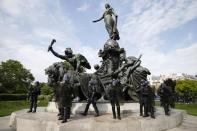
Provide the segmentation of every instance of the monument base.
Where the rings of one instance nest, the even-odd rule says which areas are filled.
[[[11,126],[19,131],[73,131],[107,131],[111,130],[116,131],[132,131],[130,130],[139,131],[159,131],[166,130],[177,127],[177,126],[181,124],[185,113],[185,111],[172,109],[171,111],[171,115],[169,116],[165,116],[162,108],[156,108],[156,114],[155,112],[156,119],[153,119],[149,117],[144,118],[139,116],[139,110],[129,110],[131,111],[126,113],[124,112],[121,113],[122,120],[113,119],[111,113],[107,113],[98,117],[94,117],[93,115],[82,116],[79,114],[75,114],[71,115],[71,119],[66,123],[61,123],[61,121],[58,121],[57,113],[45,111],[48,109],[41,107],[37,109],[37,113],[26,113],[27,109],[22,110],[15,112],[11,113],[10,124]]]
[[[121,112],[125,114],[125,113],[129,113],[134,110],[135,112],[135,110],[139,110],[139,103],[123,103],[125,104],[121,104]],[[108,102],[98,102],[97,105],[100,114],[112,113],[112,111],[111,104]],[[83,113],[85,109],[87,103],[83,103],[81,102],[79,103],[73,103],[72,106],[72,114],[76,114]],[[49,103],[46,109],[47,112],[53,112],[57,113],[58,111],[57,106],[55,102],[49,102]],[[94,114],[94,109],[92,105],[93,104],[91,104],[88,111],[88,114]]]

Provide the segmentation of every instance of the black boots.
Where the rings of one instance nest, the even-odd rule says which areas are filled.
[[[61,108],[58,108],[59,113],[56,115],[59,116],[61,115]]]
[[[81,115],[86,116],[88,114],[84,112],[82,113],[81,114]]]
[[[165,104],[164,107],[165,115],[169,116],[170,115],[169,111],[170,113],[169,106],[170,105]]]
[[[116,119],[116,114],[115,107],[112,107],[113,119]]]
[[[33,108],[33,102],[30,102],[30,106],[28,111],[27,112],[27,113],[31,113]]]
[[[28,113],[32,113],[30,112],[35,113],[36,113],[36,107],[32,112],[32,109],[30,109],[26,112]]]
[[[144,113],[143,117],[148,117],[149,116],[148,111],[148,106],[144,106]]]
[[[33,113],[36,113],[37,105],[38,104],[34,105],[34,108]]]
[[[28,113],[32,113],[30,112],[35,113],[36,113],[36,107],[34,107],[33,111],[31,107],[27,112]]]
[[[62,108],[60,108],[59,116],[58,120],[63,120],[64,109]]]
[[[26,112],[29,113],[33,112],[32,111],[32,109],[30,109]]]
[[[121,120],[120,111],[120,107],[117,107],[117,117],[120,121]],[[113,119],[116,119],[116,114],[115,107],[112,107]]]
[[[120,107],[117,107],[117,109],[118,119],[121,120],[120,111]]]
[[[155,113],[154,107],[151,107],[150,111],[151,117],[151,118],[155,119],[154,111]]]
[[[68,112],[66,107],[64,107],[63,112],[63,119],[61,123],[63,123],[67,122],[67,117],[68,113],[67,115]]]
[[[34,101],[31,101],[29,111],[28,109],[27,113],[32,113],[30,112],[36,113],[37,105],[37,103],[33,103],[36,101],[32,102]],[[32,111],[32,109],[33,109],[33,110]]]
[[[62,123],[68,122],[67,121],[67,119],[70,119],[71,109],[70,107],[64,107],[63,112],[63,116],[62,114],[63,118]]]
[[[96,115],[95,113],[95,117],[98,117],[99,116],[99,112],[97,106],[95,105],[93,105]]]
[[[86,116],[90,105],[89,102],[86,106],[85,110],[82,114],[81,112],[81,115]],[[93,106],[94,109],[96,114],[95,113],[95,117],[98,117],[99,116],[99,112],[97,107],[94,103]]]
[[[143,116],[143,107],[144,106],[140,105],[140,116]]]
[[[81,113],[81,115],[86,116],[90,105],[89,102],[86,106],[86,107],[83,113]]]
[[[70,119],[71,111],[71,107],[67,107],[67,119]]]

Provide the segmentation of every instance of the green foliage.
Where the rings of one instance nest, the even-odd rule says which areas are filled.
[[[178,93],[182,92],[186,90],[190,90],[194,92],[197,92],[197,81],[195,80],[191,80],[185,79],[187,80],[177,80],[176,83],[176,90]]]
[[[0,117],[4,116],[9,115],[13,112],[18,110],[25,109],[29,108],[29,102],[24,100],[20,101],[22,100],[18,101],[0,101]],[[48,102],[47,100],[38,100],[38,106],[47,106]]]
[[[52,95],[39,95],[38,98],[38,100],[44,100],[51,101],[52,99]]]
[[[4,62],[1,62],[0,67],[0,93],[25,93],[26,91],[27,86],[28,88],[29,83],[33,81],[34,79],[33,75],[31,74],[30,70],[25,69],[23,65],[18,61],[14,60],[8,60]]]
[[[53,91],[52,88],[45,83],[40,83],[41,94],[44,95],[51,95]]]
[[[26,100],[27,96],[26,94],[0,94],[0,101],[13,101],[22,100]]]

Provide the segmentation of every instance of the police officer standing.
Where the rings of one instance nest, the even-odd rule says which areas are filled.
[[[95,113],[95,117],[98,117],[99,116],[99,112],[97,107],[96,104],[97,99],[97,95],[98,81],[96,75],[93,75],[90,81],[89,80],[88,97],[87,104],[85,110],[82,114],[82,115],[86,116],[89,108],[90,104],[92,104],[96,114]]]
[[[141,83],[139,90],[137,91],[139,94],[140,111],[140,116],[147,117],[149,116],[149,111],[151,115],[151,118],[155,118],[154,113],[154,98],[155,96],[153,90],[149,85],[149,82],[146,80],[142,80]]]
[[[70,119],[71,112],[72,102],[73,91],[72,90],[72,71],[67,71],[64,75],[62,82],[60,84],[61,89],[61,93],[60,96],[61,94],[60,101],[60,106],[62,113],[60,113],[59,120],[62,120],[62,124],[63,123],[67,122],[67,119]]]
[[[139,97],[140,111],[140,116],[143,116],[143,106],[144,108],[143,100],[142,93],[144,86],[143,87],[144,81],[145,80],[141,80],[139,89],[135,91],[137,92]]]
[[[114,119],[116,119],[116,113],[115,106],[117,109],[117,116],[119,120],[121,120],[120,111],[120,106],[119,101],[121,94],[121,89],[120,91],[121,86],[120,79],[119,81],[118,76],[113,76],[111,88],[109,91],[109,95],[112,108],[113,118]]]
[[[165,113],[165,115],[170,115],[170,100],[172,100],[172,91],[170,87],[165,84],[165,81],[164,81],[159,88],[157,92],[160,97],[161,106],[163,106]]]
[[[40,89],[39,85],[40,85],[38,81],[37,82],[36,80],[35,85],[31,86],[33,85],[31,85],[28,91],[28,100],[30,100],[30,108],[28,112],[29,113],[33,111],[34,114],[36,112],[37,104],[37,99],[39,94],[40,96]]]

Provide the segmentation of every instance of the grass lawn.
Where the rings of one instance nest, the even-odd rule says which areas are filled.
[[[29,108],[29,102],[24,100],[19,100],[21,101],[0,101],[0,117],[9,115],[14,111],[20,110],[22,109]],[[47,106],[48,102],[47,100],[39,100],[38,102],[38,106]]]
[[[20,110],[22,109],[29,108],[29,102],[28,102],[24,100],[20,101],[0,101],[0,117],[9,115],[14,111]],[[186,110],[188,114],[192,115],[197,116],[197,104],[188,104],[180,103],[176,103],[175,108],[178,109]],[[47,100],[39,100],[38,102],[38,106],[42,107],[43,106],[47,106],[48,102]],[[157,101],[156,104],[156,106],[159,106],[160,104],[161,103]]]
[[[187,114],[197,116],[197,104],[190,104],[180,103],[176,103],[175,105],[175,109],[177,109],[186,110]],[[156,104],[156,106],[160,106],[160,102],[157,101]]]
[[[197,104],[188,104],[180,103],[176,103],[175,108],[178,109],[186,110],[189,115],[192,115],[197,116]]]

